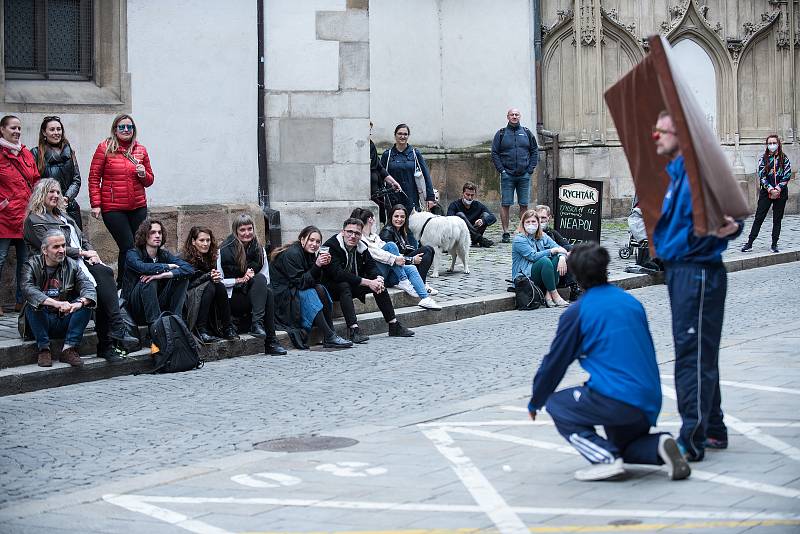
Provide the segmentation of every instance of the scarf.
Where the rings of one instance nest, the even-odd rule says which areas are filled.
[[[14,155],[18,155],[22,148],[22,143],[14,144],[1,137],[0,138],[0,146],[1,146],[7,149]]]

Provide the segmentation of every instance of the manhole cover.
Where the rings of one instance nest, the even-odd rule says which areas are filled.
[[[301,436],[297,437],[284,438],[266,441],[254,444],[255,449],[273,452],[306,452],[344,448],[360,443],[355,439],[329,436]]]
[[[609,525],[614,526],[618,526],[637,525],[642,524],[642,521],[633,519],[623,519],[619,520],[615,520],[608,523]]]

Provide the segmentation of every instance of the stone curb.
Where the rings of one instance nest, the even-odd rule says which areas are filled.
[[[149,348],[130,354],[123,362],[109,363],[100,358],[84,358],[84,368],[75,370],[65,364],[55,363],[52,368],[44,369],[32,364],[0,369],[0,396],[4,396],[125,375],[137,372],[146,372],[153,367]],[[398,319],[406,326],[411,328],[465,319],[487,314],[514,310],[515,306],[514,294],[506,292],[445,302],[441,302],[442,310],[432,311],[413,306],[400,307],[396,311]],[[240,340],[201,346],[202,357],[206,362],[242,356],[263,354],[263,341],[244,334]],[[727,271],[731,272],[800,261],[800,251],[789,251],[781,253],[732,259],[724,261]],[[623,273],[612,278],[611,283],[625,290],[631,290],[663,283],[663,272],[652,275]],[[359,326],[366,335],[386,334],[388,327],[379,311],[370,311],[359,315]],[[286,347],[290,346],[288,336],[281,332],[277,337]],[[341,321],[337,321],[337,330],[343,335],[345,327]],[[403,296],[395,294],[392,299],[400,300]],[[313,350],[329,350],[316,347]]]

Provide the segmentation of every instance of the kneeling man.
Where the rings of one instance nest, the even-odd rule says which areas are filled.
[[[96,293],[92,282],[84,272],[76,261],[66,256],[66,241],[62,231],[53,229],[47,231],[42,241],[41,254],[30,258],[23,267],[21,288],[26,300],[25,315],[26,321],[36,340],[38,349],[38,365],[42,367],[53,366],[49,340],[54,337],[65,337],[60,360],[74,367],[81,367],[83,363],[78,352],[78,348],[91,315],[90,308],[96,305]]]
[[[586,243],[574,247],[568,260],[569,268],[587,293],[561,315],[556,336],[534,379],[532,395],[528,409],[532,419],[545,406],[559,433],[593,465],[575,473],[575,479],[589,481],[615,479],[625,474],[623,463],[665,465],[672,480],[686,479],[692,471],[669,433],[650,433],[650,427],[655,425],[660,411],[662,398],[659,374],[654,347],[644,308],[636,299],[607,281],[607,269],[610,259],[606,249],[595,243]],[[571,363],[576,359],[591,376],[585,384],[553,393]],[[595,426],[604,426],[606,437],[598,435]]]

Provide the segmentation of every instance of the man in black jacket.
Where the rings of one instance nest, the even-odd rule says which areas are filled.
[[[360,332],[353,302],[354,297],[364,301],[366,294],[372,291],[377,305],[389,327],[389,336],[410,337],[415,333],[404,327],[396,318],[392,303],[385,287],[383,278],[379,276],[374,262],[365,244],[361,242],[363,223],[360,219],[350,218],[344,221],[342,232],[327,240],[323,246],[328,248],[332,260],[323,273],[323,282],[334,300],[338,300],[348,327],[348,337],[355,343],[364,343],[370,338]]]
[[[553,227],[551,219],[551,209],[545,205],[537,205],[535,209],[541,225],[544,232],[560,246],[570,252],[575,247]],[[576,281],[574,276],[569,270],[565,275],[560,278],[557,287],[570,287],[569,302],[575,302],[583,292]]]
[[[496,222],[496,218],[485,205],[475,199],[477,192],[477,185],[467,180],[462,187],[462,198],[454,201],[448,206],[447,216],[457,216],[463,219],[466,223],[471,236],[472,246],[490,247],[495,243],[482,235],[488,227]]]
[[[38,365],[42,367],[52,367],[50,344],[50,337],[64,337],[64,343],[60,360],[74,367],[81,367],[83,363],[78,352],[78,348],[91,315],[90,308],[95,306],[97,297],[92,283],[76,261],[66,256],[66,241],[63,234],[60,230],[51,229],[46,232],[42,240],[40,255],[32,256],[23,267],[21,282],[21,289],[26,299],[25,316],[28,326],[36,339],[38,350]]]
[[[162,311],[168,311],[176,315],[181,315],[190,276],[194,271],[193,267],[164,248],[165,240],[162,222],[147,218],[136,231],[134,248],[127,251],[122,291],[122,295],[126,302],[126,306],[132,317],[139,324],[149,325],[156,321]]]

